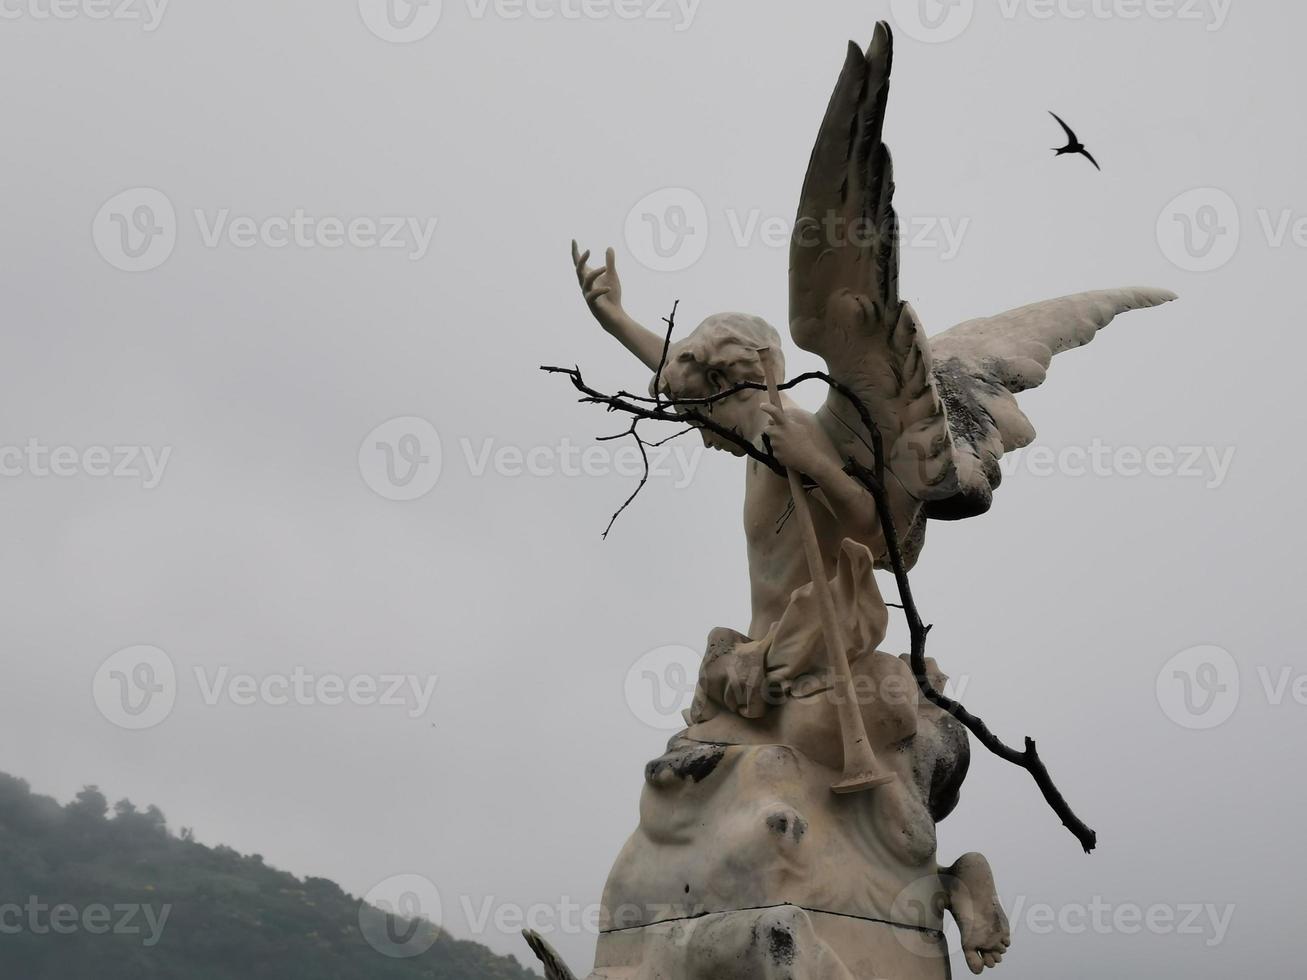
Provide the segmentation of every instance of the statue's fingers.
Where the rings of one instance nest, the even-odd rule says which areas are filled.
[[[617,276],[615,261],[615,248],[609,247],[606,251],[606,258],[605,265],[607,272],[615,277]]]
[[[607,295],[610,291],[610,289],[606,287],[600,287],[600,288],[589,291],[585,294],[585,298],[588,303],[592,303],[596,301],[601,297]]]
[[[583,286],[588,290],[592,288],[597,280],[608,272],[607,268],[601,267],[597,269],[587,271],[582,278]]]
[[[984,965],[982,960],[978,951],[968,949],[965,952],[965,958],[968,966],[974,974],[978,975],[984,970]]]

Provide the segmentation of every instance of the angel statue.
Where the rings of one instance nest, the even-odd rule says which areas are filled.
[[[1014,396],[1043,383],[1053,356],[1089,342],[1119,314],[1172,301],[1175,294],[1146,287],[1087,292],[964,323],[931,338],[899,292],[899,236],[890,153],[882,139],[892,63],[892,32],[881,22],[866,53],[852,43],[812,153],[792,238],[789,329],[796,345],[822,357],[835,384],[815,415],[777,394],[773,379],[784,375],[780,333],[759,316],[716,314],[671,344],[627,314],[613,249],[598,268],[572,243],[576,273],[593,318],[655,375],[653,393],[672,406],[694,404],[712,424],[698,426],[704,445],[745,457],[744,519],[753,610],[747,633],[719,627],[710,633],[688,726],[646,770],[640,825],[618,859],[605,891],[596,980],[939,978],[949,976],[943,912],[949,909],[958,923],[961,952],[973,973],[998,964],[1011,943],[1008,925],[984,856],[969,853],[947,868],[937,862],[935,825],[953,810],[969,763],[968,733],[954,717],[921,697],[907,659],[879,652],[889,617],[873,571],[889,564],[886,529],[869,488],[850,473],[854,466],[874,467],[872,422],[883,449],[884,500],[907,566],[919,557],[928,520],[959,520],[985,513],[1000,482],[999,458],[1032,442],[1035,434]],[[833,707],[855,691],[854,726],[876,770],[865,792],[832,795],[852,752],[847,711]],[[552,977],[572,977],[538,936],[529,936]],[[837,613],[839,640],[822,623],[826,596]],[[747,447],[770,454],[787,475],[781,476]],[[927,667],[936,690],[945,679],[932,660]]]

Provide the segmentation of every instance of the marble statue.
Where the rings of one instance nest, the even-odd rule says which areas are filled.
[[[618,858],[605,889],[598,957],[591,980],[931,980],[950,976],[943,915],[956,918],[965,962],[976,974],[1001,962],[1011,938],[987,860],[974,852],[942,867],[936,853],[936,824],[953,810],[970,761],[967,731],[955,718],[923,698],[907,660],[879,650],[889,618],[874,572],[888,565],[886,536],[873,495],[850,472],[851,462],[874,466],[873,443],[848,391],[864,405],[883,443],[888,510],[909,567],[922,551],[927,521],[969,518],[989,509],[1002,455],[1030,443],[1035,433],[1014,395],[1041,384],[1054,355],[1089,342],[1120,313],[1169,302],[1173,293],[1133,287],[1080,294],[961,324],[930,339],[898,288],[898,235],[891,158],[882,138],[892,61],[892,34],[881,23],[867,52],[852,44],[812,154],[792,241],[790,331],[797,345],[822,357],[836,386],[817,414],[805,412],[777,390],[784,366],[780,333],[758,316],[720,313],[671,344],[627,315],[613,250],[596,269],[573,243],[575,268],[588,305],[597,322],[655,375],[650,393],[672,404],[695,403],[716,425],[698,428],[706,446],[747,457],[746,445],[766,448],[787,475],[746,457],[744,520],[753,607],[748,631],[712,630],[686,727],[646,769],[638,828]],[[574,977],[540,936],[527,936],[552,979]],[[946,678],[930,660],[931,685],[938,691]]]

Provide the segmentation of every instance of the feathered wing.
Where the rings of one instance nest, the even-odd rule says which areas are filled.
[[[540,961],[545,971],[546,980],[576,980],[575,976],[548,943],[537,933],[531,930],[523,930],[523,935],[532,950]]]
[[[914,311],[898,297],[899,227],[893,204],[893,163],[882,136],[892,66],[893,40],[888,24],[881,23],[866,54],[852,44],[814,148],[800,202],[791,252],[790,291],[791,334],[799,347],[822,356],[835,379],[850,388],[868,408],[887,450],[896,525],[905,533],[916,514],[918,501],[951,498],[959,492],[944,404],[934,385],[930,347]],[[868,461],[868,435],[846,398],[833,390],[823,410],[843,423],[835,428],[846,435],[840,450]]]
[[[927,502],[926,516],[938,519],[960,519],[987,511],[1001,478],[998,461],[1005,453],[1027,446],[1035,437],[1035,429],[1017,405],[1015,394],[1042,385],[1054,355],[1087,344],[1121,313],[1162,305],[1178,298],[1170,291],[1147,288],[1128,288],[1085,293],[1037,303],[995,316],[965,322],[931,339],[935,385],[946,407],[960,492],[951,498]]]
[[[921,545],[924,517],[959,519],[987,511],[1000,478],[998,461],[1004,453],[1030,443],[1034,429],[1016,405],[1014,394],[1042,383],[1053,355],[1085,344],[1122,312],[1159,305],[1176,297],[1156,289],[1125,289],[1094,292],[1038,303],[994,317],[966,322],[929,341],[912,308],[899,298],[899,226],[893,205],[894,183],[892,159],[882,137],[893,58],[893,39],[888,25],[881,23],[866,54],[852,44],[814,148],[800,203],[791,252],[790,289],[791,332],[797,345],[824,358],[832,377],[862,400],[882,437],[890,472],[887,483],[894,522],[911,563]],[[868,435],[846,397],[833,390],[821,412],[837,421],[841,453],[869,462]]]

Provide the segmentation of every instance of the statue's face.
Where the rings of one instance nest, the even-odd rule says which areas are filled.
[[[760,447],[766,417],[760,407],[766,396],[765,392],[754,390],[744,390],[706,406],[695,409],[721,427],[737,433],[745,440]],[[737,456],[747,455],[743,449],[715,432],[701,426],[696,426],[706,447],[730,453]],[[733,387],[736,382],[728,382],[723,379],[721,384],[711,389],[685,390],[678,392],[678,397],[689,398],[708,398],[717,391]]]
[[[682,399],[703,399],[733,388],[743,382],[762,383],[763,373],[759,350],[765,347],[774,351],[778,373],[783,372],[783,361],[779,357],[780,338],[776,331],[759,318],[738,314],[720,314],[706,320],[688,337],[672,345],[661,380],[667,389]],[[736,433],[746,441],[760,447],[766,419],[761,407],[767,396],[765,391],[748,389],[696,409],[721,427]],[[746,455],[745,451],[721,435],[699,426],[703,445],[739,456]]]
[[[745,390],[711,405],[711,412],[704,412],[718,425],[736,432],[746,440],[756,446],[760,445],[766,417],[760,407],[766,393],[755,390]],[[746,456],[744,450],[706,428],[699,428],[704,445],[710,448],[725,451],[737,456]]]

